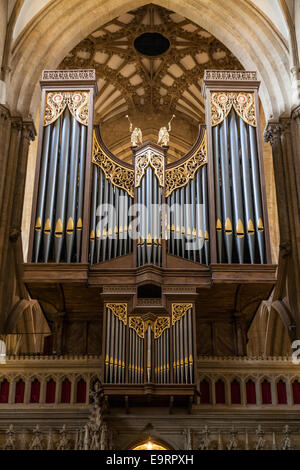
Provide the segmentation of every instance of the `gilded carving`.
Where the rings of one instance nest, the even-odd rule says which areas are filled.
[[[207,163],[206,138],[206,132],[204,137],[199,147],[195,152],[189,159],[182,163],[170,169],[166,170],[166,197],[170,196],[174,190],[184,186],[192,179],[193,179],[197,170],[203,165]]]
[[[153,325],[152,331],[153,329],[154,337],[155,339],[160,337],[163,332],[168,328],[170,328],[170,317],[168,316],[165,316],[161,317],[157,317]]]
[[[233,106],[238,115],[248,124],[256,127],[257,123],[256,118],[255,101],[253,92],[225,92],[211,92],[211,118],[212,126],[215,126],[221,123],[228,115],[232,107]]]
[[[57,91],[53,92],[47,92],[46,97],[46,101],[45,105],[43,125],[46,126],[56,121],[58,117],[62,114],[67,106],[72,114],[78,122],[87,126],[88,124],[89,93],[88,91],[73,91],[69,92],[63,91]]]
[[[159,316],[153,321],[148,319],[143,321],[143,318],[139,316],[129,316],[129,328],[133,328],[139,337],[144,338],[149,324],[156,340],[158,338],[159,338],[166,329],[170,327],[170,316]]]
[[[93,146],[92,162],[100,167],[104,173],[106,178],[114,185],[120,188],[125,190],[133,199],[134,195],[134,171],[112,160],[104,151],[101,147],[94,133]]]
[[[172,303],[172,325],[173,325],[184,316],[187,312],[187,311],[193,307],[193,304],[191,303]]]
[[[105,308],[109,308],[116,317],[123,322],[124,325],[127,325],[127,304],[125,303],[107,303]]]
[[[138,187],[140,186],[141,180],[145,173],[146,168],[150,165],[154,170],[154,172],[158,180],[160,186],[163,187],[164,185],[164,158],[162,155],[156,154],[150,150],[149,150],[144,154],[136,156],[135,163],[135,186]]]
[[[140,338],[144,338],[145,333],[144,322],[142,318],[138,316],[130,316],[129,319],[129,328],[132,328]]]

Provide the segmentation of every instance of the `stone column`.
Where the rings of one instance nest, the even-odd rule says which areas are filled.
[[[35,135],[35,130],[31,120],[18,117],[12,117],[8,109],[0,104],[0,165],[1,169],[0,180],[0,257],[1,261],[0,266],[0,332],[5,332],[5,324],[13,305],[17,298],[24,298],[26,292],[21,281],[22,272],[21,268],[23,260],[21,240],[21,222],[23,206],[25,179],[27,164],[27,158],[30,141],[34,139]]]

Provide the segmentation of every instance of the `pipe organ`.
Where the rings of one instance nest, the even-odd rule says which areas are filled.
[[[170,303],[170,313],[163,315],[146,314],[142,316],[128,314],[127,303],[106,303],[106,323],[105,334],[103,342],[105,350],[104,357],[105,382],[112,384],[124,383],[135,384],[153,383],[158,384],[194,384],[194,347],[193,330],[194,320],[192,303]]]
[[[268,297],[274,284],[276,267],[271,264],[259,123],[258,88],[255,72],[235,71],[205,71],[204,82],[206,124],[201,124],[195,144],[187,154],[175,162],[168,162],[168,147],[149,142],[132,141],[132,162],[128,163],[118,158],[104,144],[99,126],[93,126],[93,102],[96,91],[95,71],[43,71],[42,99],[36,180],[29,251],[29,262],[25,266],[25,282],[32,298],[39,299],[53,326],[53,349],[57,354],[74,352],[102,354],[101,376],[108,396],[114,396],[117,404],[122,394],[139,400],[160,395],[160,399],[192,400],[195,392],[197,354],[233,356],[247,355],[247,332],[261,301]]]
[[[220,87],[217,80],[205,79],[213,75],[208,70],[204,80],[207,108],[207,136],[204,126],[200,126],[198,139],[189,153],[177,162],[167,164],[167,147],[160,147],[149,142],[133,149],[133,164],[122,162],[108,150],[101,138],[100,129],[95,129],[93,139],[86,137],[91,134],[92,120],[91,110],[94,90],[90,83],[75,87],[73,82],[65,81],[63,87],[51,88],[42,80],[43,103],[40,133],[40,159],[35,210],[32,255],[32,262],[80,262],[82,256],[93,266],[131,253],[134,258],[133,264],[138,267],[148,264],[164,267],[167,263],[167,254],[205,265],[212,263],[264,264],[270,260],[261,157],[258,129],[257,81],[250,81],[239,90],[236,83]]]

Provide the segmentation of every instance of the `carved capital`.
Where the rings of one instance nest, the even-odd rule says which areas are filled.
[[[22,130],[23,132],[23,137],[29,140],[30,141],[34,141],[37,134],[36,131],[33,121],[30,119],[24,119],[23,122]]]
[[[280,123],[274,123],[276,122],[272,123],[268,123],[264,132],[264,138],[265,142],[271,142],[269,143],[273,146],[280,138],[282,131],[282,127]]]
[[[291,122],[292,122],[291,118],[282,118],[280,119],[281,129],[281,134],[283,135],[291,132]]]
[[[10,117],[10,113],[8,109],[4,105],[0,104],[0,119],[1,121],[5,121],[9,119]]]
[[[293,109],[292,114],[291,113],[292,119],[294,119],[298,125],[299,123],[300,125],[300,105],[297,106],[297,107]]]

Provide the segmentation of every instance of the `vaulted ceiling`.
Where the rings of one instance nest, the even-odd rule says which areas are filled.
[[[96,68],[99,91],[95,107],[96,122],[104,122],[113,117],[136,111],[169,112],[190,119],[195,123],[204,121],[204,106],[201,90],[204,69],[242,69],[241,65],[229,50],[211,34],[184,17],[156,5],[150,4],[127,13],[102,26],[82,41],[66,56],[61,65],[62,68]],[[156,33],[158,40],[153,46],[152,51],[144,47],[144,53],[138,52],[138,38],[145,33]],[[163,53],[163,45],[159,39],[164,43],[166,49]]]

